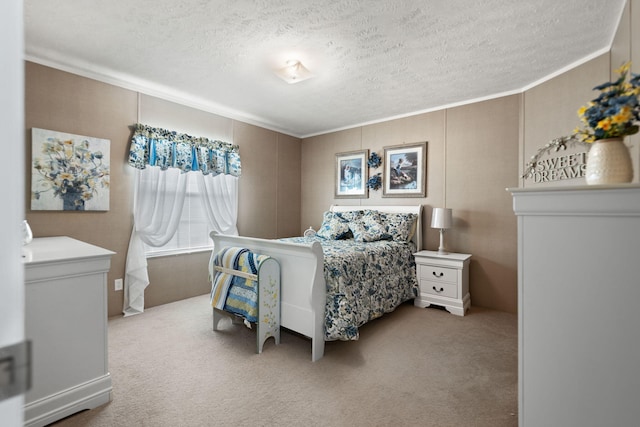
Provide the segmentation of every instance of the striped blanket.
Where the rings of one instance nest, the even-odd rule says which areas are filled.
[[[256,322],[258,314],[258,285],[256,280],[252,280],[246,275],[258,275],[260,263],[269,257],[265,255],[260,255],[252,252],[245,248],[227,247],[219,251],[212,259],[212,276],[211,305],[216,308],[242,316],[249,322]],[[222,267],[223,271],[216,271],[215,266]],[[239,275],[233,274],[233,270],[241,273]]]

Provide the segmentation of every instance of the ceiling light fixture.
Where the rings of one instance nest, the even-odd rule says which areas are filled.
[[[314,76],[300,61],[296,60],[288,60],[285,67],[281,68],[276,71],[276,75],[283,79],[286,82],[290,84],[297,83],[310,78]]]

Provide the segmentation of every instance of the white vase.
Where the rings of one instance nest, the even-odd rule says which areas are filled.
[[[631,182],[633,178],[633,168],[631,158],[628,147],[624,143],[622,138],[611,138],[598,140],[592,143],[587,159],[585,177],[587,185],[596,185],[626,183]]]

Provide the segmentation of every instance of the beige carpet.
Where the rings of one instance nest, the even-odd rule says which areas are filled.
[[[423,426],[517,426],[517,319],[516,315],[472,307],[465,317],[459,317],[437,308],[418,309],[409,303],[363,327],[359,342],[327,342],[324,359],[311,363],[311,344],[307,339],[283,330],[279,347],[268,339],[262,354],[255,354],[255,331],[227,321],[222,331],[213,332],[208,294],[149,309],[143,314],[127,318],[114,318],[109,321],[109,366],[113,381],[112,402],[95,409],[79,413],[53,424],[57,427],[78,426]]]

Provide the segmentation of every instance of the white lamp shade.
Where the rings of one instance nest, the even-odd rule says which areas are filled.
[[[431,228],[446,229],[451,228],[452,224],[452,209],[448,208],[433,208],[432,217]]]

